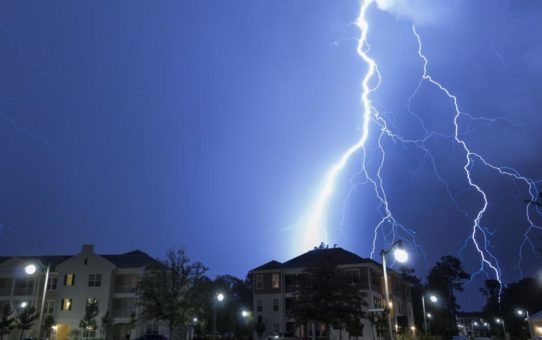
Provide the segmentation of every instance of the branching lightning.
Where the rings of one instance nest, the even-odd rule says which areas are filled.
[[[525,216],[527,224],[519,250],[518,268],[522,277],[521,265],[524,248],[528,246],[535,249],[528,235],[535,230],[542,230],[533,220],[532,211],[541,215],[540,209],[534,204],[539,194],[537,188],[540,183],[523,175],[518,171],[510,167],[494,165],[479,153],[474,151],[463,137],[465,133],[460,126],[461,119],[493,123],[497,121],[503,121],[515,127],[521,126],[504,117],[491,118],[469,114],[461,111],[457,96],[428,72],[429,61],[424,53],[421,37],[413,24],[412,31],[417,43],[417,55],[423,63],[423,72],[417,87],[408,99],[407,111],[419,124],[424,133],[423,137],[416,139],[406,138],[400,135],[396,130],[376,108],[371,101],[371,94],[377,91],[382,80],[376,61],[369,55],[370,47],[368,40],[369,23],[366,18],[367,10],[376,0],[363,0],[356,22],[360,32],[357,47],[357,52],[362,61],[367,65],[367,70],[361,83],[361,133],[358,141],[347,149],[326,175],[324,184],[315,201],[309,215],[304,221],[304,249],[309,249],[322,241],[327,242],[326,215],[326,208],[333,193],[337,179],[346,165],[355,154],[361,154],[361,171],[353,177],[363,176],[364,180],[353,185],[342,208],[347,207],[353,190],[360,184],[368,184],[373,189],[381,216],[374,229],[370,257],[374,256],[379,236],[386,243],[391,243],[400,235],[404,237],[426,257],[416,233],[399,222],[394,215],[390,206],[384,184],[382,173],[386,158],[386,150],[383,142],[386,137],[395,143],[416,148],[423,154],[419,167],[413,172],[413,178],[426,163],[431,167],[437,180],[445,189],[451,201],[460,212],[472,222],[472,228],[459,254],[471,244],[480,258],[480,269],[474,275],[484,272],[487,276],[486,268],[502,284],[502,275],[498,260],[492,251],[491,237],[496,233],[482,223],[489,206],[489,198],[487,193],[479,182],[473,177],[473,166],[479,166],[526,186],[530,199],[525,208]],[[436,87],[452,103],[453,111],[449,121],[452,133],[446,134],[430,131],[426,126],[423,119],[412,110],[411,102],[424,82]],[[426,142],[436,138],[445,139],[460,146],[464,156],[462,166],[466,181],[466,187],[455,194],[439,171],[436,160]],[[481,207],[472,215],[457,202],[457,197],[467,191],[475,192],[480,198]],[[377,146],[376,156],[378,161],[376,171],[370,171],[367,165],[368,151],[366,145],[371,131],[374,136]],[[344,223],[344,210],[342,224]]]

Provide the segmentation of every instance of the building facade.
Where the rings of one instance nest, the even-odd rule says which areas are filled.
[[[48,316],[54,317],[53,337],[58,340],[81,338],[133,339],[145,334],[167,334],[166,329],[157,323],[137,319],[137,283],[146,268],[156,265],[157,261],[145,253],[138,250],[122,254],[104,255],[96,254],[92,245],[84,245],[78,254],[66,256],[22,256],[0,257],[0,307],[9,303],[17,314],[24,308],[35,307],[38,313],[40,311],[47,267],[49,267],[49,274],[44,303],[43,316],[44,321]],[[99,312],[95,319],[98,325],[96,330],[80,329],[79,325],[87,306],[91,302],[97,303]],[[24,337],[36,338],[38,334],[38,323],[37,319],[32,329],[25,332]],[[27,274],[24,269],[29,264],[35,264],[39,269],[33,274]],[[17,339],[21,337],[20,330],[11,331],[9,338]],[[110,327],[104,328],[103,320],[109,320]]]
[[[366,295],[367,307],[359,306],[366,312],[380,313],[385,304],[383,276],[381,264],[372,260],[364,258],[341,248],[330,248],[326,249],[315,249],[283,263],[276,261],[271,261],[250,271],[254,285],[254,299],[253,314],[256,321],[260,316],[265,325],[265,330],[261,337],[254,333],[255,339],[264,339],[271,338],[275,335],[296,338],[312,338],[313,334],[317,338],[321,336],[327,338],[327,331],[323,325],[313,325],[306,327],[296,325],[290,313],[298,287],[298,276],[303,273],[306,268],[318,266],[324,258],[330,260],[341,270],[348,271],[352,278],[352,283],[358,285]],[[395,271],[388,269],[388,275],[392,317],[395,330],[402,333],[415,332],[412,305],[411,285],[403,281]],[[375,327],[369,320],[363,319],[364,328],[363,335],[357,339],[378,339],[378,332]],[[348,335],[345,331],[331,329],[329,334],[332,339],[347,339]]]

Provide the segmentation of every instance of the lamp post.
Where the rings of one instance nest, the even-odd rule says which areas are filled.
[[[424,331],[427,336],[428,333],[427,320],[426,316],[427,316],[425,304],[425,294],[423,294],[422,297],[422,304],[424,319]],[[429,298],[430,301],[434,303],[435,303],[439,300],[438,299],[435,295],[430,295]]]
[[[385,293],[386,305],[388,309],[387,317],[388,331],[389,340],[393,340],[394,338],[392,325],[391,312],[391,306],[389,294],[389,290],[387,272],[386,255],[390,253],[393,249],[394,253],[395,260],[401,263],[407,262],[408,258],[408,254],[402,247],[402,240],[398,240],[387,250],[381,250],[380,254],[382,261],[384,279]]]
[[[218,303],[223,301],[224,299],[224,294],[222,293],[217,293],[214,300],[214,308],[213,327],[213,340],[217,339],[216,338],[216,332],[217,314],[217,305]]]
[[[501,324],[502,325],[503,333],[503,334],[507,334],[506,333],[505,323],[503,319],[499,318],[498,318],[494,321],[498,324]]]
[[[525,309],[518,309],[517,312],[517,314],[521,317],[525,315],[525,321],[527,321],[527,323],[529,330],[531,338],[535,339],[534,338],[533,331],[529,322],[528,321],[529,317],[529,312]]]
[[[41,339],[43,319],[43,315],[46,295],[50,271],[50,265],[45,266],[41,262],[37,261],[38,265],[41,267],[42,271],[45,270],[45,277],[44,281],[42,297],[41,302],[39,315],[38,332],[38,340]],[[26,275],[33,275],[37,270],[36,264],[32,263],[24,267]]]

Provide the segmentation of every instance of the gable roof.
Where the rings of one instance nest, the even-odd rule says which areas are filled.
[[[361,257],[340,247],[335,248],[314,249],[296,257],[284,263],[283,266],[287,268],[302,268],[316,266],[324,259],[331,260],[334,264],[339,265],[366,263],[368,260]]]
[[[252,271],[262,270],[266,270],[279,269],[283,267],[283,264],[275,260],[273,260],[266,263],[265,264],[251,270]]]
[[[71,257],[70,255],[53,255],[51,256],[4,256],[0,257],[0,264],[5,262],[12,258],[18,258],[22,260],[31,262],[32,261],[37,261],[41,262],[45,266],[49,265],[51,271],[54,271],[57,265]]]
[[[114,264],[117,268],[133,268],[159,264],[157,260],[151,257],[147,254],[139,250],[135,250],[130,252],[122,254],[104,255],[100,255]]]
[[[135,250],[122,254],[98,255],[113,263],[118,268],[136,268],[149,266],[160,265],[160,262],[140,250]],[[55,271],[56,266],[74,256],[75,255],[55,255],[53,256],[0,256],[0,264],[1,264],[13,258],[17,258],[29,261],[39,261],[45,265],[51,265],[51,271]]]
[[[541,321],[542,319],[542,310],[538,312],[533,315],[531,315],[528,319],[528,320],[537,321]]]

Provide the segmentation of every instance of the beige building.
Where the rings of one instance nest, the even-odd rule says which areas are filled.
[[[46,268],[50,268],[44,307],[44,320],[48,315],[55,319],[54,338],[60,340],[76,338],[72,332],[77,329],[80,333],[79,338],[104,338],[101,328],[102,318],[107,312],[114,327],[105,335],[109,339],[134,339],[145,334],[168,334],[163,327],[154,322],[136,321],[137,306],[136,302],[137,296],[136,291],[138,280],[148,266],[158,264],[155,260],[145,253],[137,250],[123,254],[101,255],[95,253],[92,245],[84,245],[78,254],[66,256],[22,256],[0,257],[0,306],[10,302],[16,313],[21,313],[21,305],[24,301],[29,306],[34,306],[39,313],[41,305]],[[80,330],[79,324],[85,312],[86,304],[91,301],[96,301],[100,312],[96,318],[98,330]],[[35,321],[34,328],[26,332],[25,337],[37,337],[39,321]],[[24,268],[31,263],[37,265],[39,269],[32,275],[26,274]],[[10,334],[10,338],[19,339],[20,333],[17,329]]]
[[[382,265],[373,260],[361,257],[341,248],[330,248],[326,249],[315,249],[283,263],[276,261],[271,261],[250,271],[254,284],[254,299],[253,314],[256,321],[260,315],[265,325],[265,331],[261,338],[255,334],[255,339],[267,339],[277,335],[281,337],[312,337],[313,330],[316,338],[323,336],[328,333],[323,324],[306,328],[296,325],[289,312],[294,301],[297,288],[297,276],[303,272],[305,268],[317,266],[324,259],[329,259],[341,269],[350,272],[352,276],[352,283],[358,285],[367,295],[366,299],[367,307],[361,307],[367,312],[383,308],[385,303],[383,284]],[[414,329],[411,290],[410,284],[404,282],[396,272],[390,269],[388,271],[393,323],[397,331],[409,333]],[[368,320],[362,320],[364,324],[363,336],[357,339],[377,339],[373,326]],[[330,339],[348,339],[348,335],[345,331],[330,329]]]

